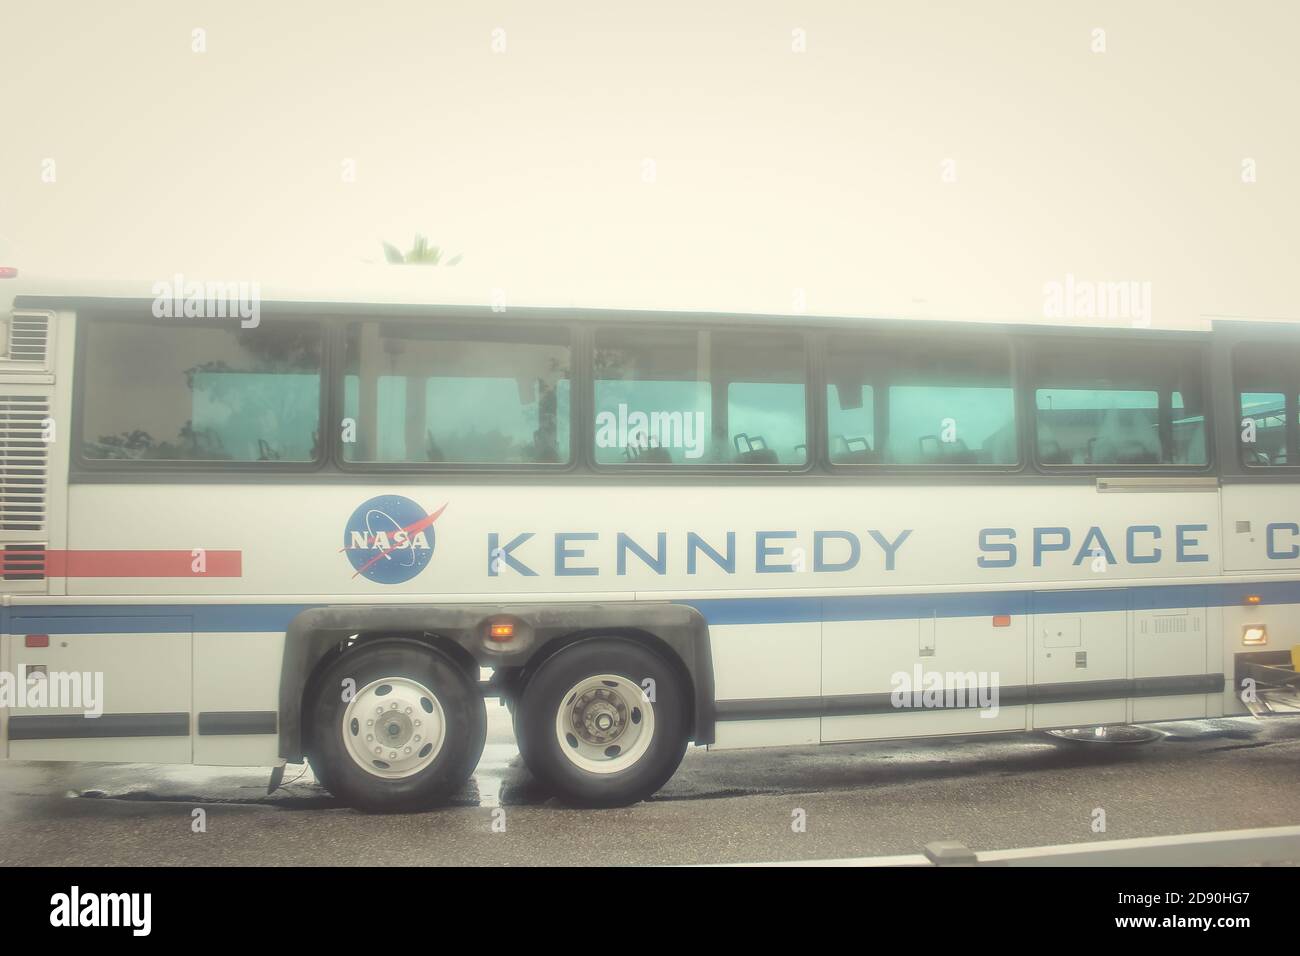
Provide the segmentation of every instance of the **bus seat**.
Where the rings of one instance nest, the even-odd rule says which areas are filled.
[[[847,437],[843,435],[835,435],[832,439],[833,444],[832,461],[836,463],[879,463],[879,455],[871,446],[868,440],[864,437]]]
[[[755,464],[779,464],[779,458],[775,450],[767,447],[765,440],[760,436],[750,436],[744,433],[740,433],[735,436],[733,440],[737,453],[735,459],[736,463]],[[742,450],[742,440],[745,446]]]

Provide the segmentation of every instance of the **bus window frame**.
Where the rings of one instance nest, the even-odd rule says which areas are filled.
[[[1024,375],[1023,401],[1030,416],[1022,436],[1029,449],[1035,470],[1043,476],[1103,477],[1107,476],[1156,477],[1172,475],[1193,476],[1219,475],[1214,437],[1216,396],[1213,384],[1212,343],[1198,338],[1179,338],[1177,332],[1164,332],[1164,338],[1118,330],[1118,335],[1131,334],[1134,341],[1149,342],[1155,345],[1161,342],[1181,344],[1195,350],[1200,360],[1198,364],[1202,399],[1206,461],[1201,464],[1179,464],[1162,462],[1154,464],[1055,464],[1042,462],[1039,458],[1036,395],[1038,388],[1036,360],[1041,349],[1060,346],[1061,341],[1076,338],[1089,342],[1110,343],[1110,336],[1095,336],[1069,329],[1046,333],[1039,330],[1023,337]]]
[[[526,326],[549,332],[564,332],[570,355],[570,407],[569,412],[570,452],[568,461],[560,463],[534,462],[504,462],[498,463],[394,461],[350,461],[345,459],[344,444],[336,431],[332,439],[330,461],[339,472],[354,476],[416,474],[528,474],[541,475],[573,473],[579,466],[580,457],[574,446],[575,427],[581,416],[578,411],[580,384],[578,368],[580,335],[572,322],[529,322],[516,326],[504,321],[496,324],[503,329]],[[350,326],[370,321],[424,323],[448,327],[470,328],[489,324],[469,318],[416,316],[390,316],[356,313],[338,316],[334,326],[334,361],[330,370],[330,397],[334,404],[332,421],[342,422],[344,413],[347,337]]]
[[[69,456],[71,469],[88,473],[138,476],[193,475],[220,473],[259,475],[284,474],[310,474],[319,472],[329,464],[333,430],[325,427],[329,410],[329,376],[332,363],[333,339],[331,324],[321,315],[262,315],[262,320],[270,319],[277,324],[299,322],[314,325],[320,333],[320,392],[318,406],[318,438],[315,458],[309,461],[253,461],[210,459],[179,460],[173,459],[108,459],[90,458],[85,455],[85,410],[90,324],[95,323],[155,326],[190,321],[196,326],[230,320],[196,318],[191,320],[162,319],[140,314],[139,309],[124,304],[77,311],[75,319],[71,428],[73,445]]]
[[[810,393],[814,384],[813,331],[782,326],[734,323],[674,321],[661,323],[643,322],[592,323],[584,330],[583,371],[586,380],[583,385],[583,448],[584,464],[592,473],[604,476],[626,474],[676,476],[719,476],[744,474],[799,475],[815,471],[818,466],[818,455],[814,453],[815,420]],[[653,332],[667,329],[675,331],[795,336],[800,340],[804,351],[805,461],[801,464],[771,464],[703,462],[699,464],[642,462],[634,461],[618,464],[597,462],[595,445],[596,383],[594,364],[597,331],[605,330]],[[709,381],[711,395],[714,382]]]
[[[1244,392],[1237,374],[1237,353],[1244,348],[1257,350],[1263,346],[1272,345],[1300,354],[1300,343],[1273,341],[1268,342],[1236,341],[1228,348],[1228,373],[1230,377],[1230,406],[1234,414],[1233,423],[1237,464],[1248,474],[1262,476],[1300,476],[1300,460],[1295,463],[1263,465],[1246,461],[1245,448],[1241,440],[1241,398]],[[1300,443],[1300,369],[1295,369],[1281,382],[1276,382],[1283,397],[1283,415],[1285,434],[1285,446],[1289,458],[1293,453],[1300,459],[1300,452],[1293,452]],[[1264,381],[1264,388],[1251,388],[1255,392],[1270,390],[1267,386],[1275,383]]]
[[[1028,464],[1025,446],[1025,431],[1022,425],[1022,364],[1020,360],[1020,344],[1015,336],[1004,334],[996,337],[986,333],[948,335],[944,341],[962,340],[975,344],[989,340],[1001,343],[1007,353],[1017,462],[1011,463],[902,464],[882,462],[870,463],[834,462],[831,456],[826,389],[829,383],[829,345],[832,337],[860,337],[869,343],[885,339],[917,341],[920,337],[915,330],[869,328],[840,328],[823,330],[819,347],[820,369],[822,380],[819,384],[818,407],[824,432],[819,438],[819,449],[822,465],[830,473],[845,475],[867,475],[968,476],[1019,475],[1027,472]],[[946,323],[942,327],[945,333],[953,333],[951,326]]]

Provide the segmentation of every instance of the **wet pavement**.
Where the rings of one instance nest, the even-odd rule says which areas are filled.
[[[710,863],[835,858],[915,853],[927,842],[949,838],[981,850],[1300,823],[1300,719],[1187,721],[1160,725],[1161,739],[1148,744],[1098,744],[1064,741],[1039,733],[980,738],[941,738],[795,749],[713,752],[692,748],[677,774],[651,801],[616,810],[574,810],[549,797],[520,763],[506,712],[489,701],[489,741],[474,779],[446,805],[422,813],[377,815],[344,808],[302,767],[288,766],[282,787],[267,795],[267,769],[0,762],[0,865],[565,864]],[[1093,832],[1098,809],[1105,812],[1105,833]],[[206,829],[196,833],[195,810],[201,810]],[[806,818],[803,833],[791,825]]]

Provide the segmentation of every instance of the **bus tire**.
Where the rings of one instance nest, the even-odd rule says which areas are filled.
[[[688,683],[674,666],[649,648],[626,639],[588,639],[565,648],[546,660],[528,682],[517,708],[516,731],[520,751],[529,770],[547,787],[571,803],[587,806],[623,806],[642,800],[657,791],[676,771],[687,747]],[[653,703],[646,696],[645,687],[654,687]]]
[[[316,685],[307,709],[312,740],[310,760],[319,781],[344,803],[366,810],[387,811],[418,809],[437,804],[466,782],[480,759],[486,738],[486,705],[474,681],[442,653],[412,641],[388,641],[354,647],[329,666]],[[351,691],[346,701],[341,688]]]

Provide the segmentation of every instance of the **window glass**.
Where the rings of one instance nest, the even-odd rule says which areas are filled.
[[[906,339],[891,335],[874,338],[867,336],[831,336],[828,354],[827,419],[831,461],[838,464],[865,463],[942,466],[1015,464],[1018,459],[1015,425],[1015,406],[1008,347],[997,342],[944,342],[931,338]]]
[[[827,421],[831,444],[830,449],[831,460],[837,463],[864,463],[877,462],[874,421],[874,394],[871,385],[851,383],[840,385],[827,383]]]
[[[263,320],[253,329],[216,319],[169,319],[158,322],[128,322],[90,318],[85,321],[85,364],[82,412],[84,457],[101,460],[216,461],[312,461],[318,457],[321,374],[321,332],[317,323]]]
[[[1207,461],[1200,350],[1179,345],[1144,342],[1110,343],[1040,343],[1034,355],[1036,438],[1038,461],[1046,465],[1118,465],[1203,464]]]
[[[658,329],[605,329],[596,331],[594,361],[594,454],[598,464],[703,464],[796,465],[806,463],[806,367],[802,335],[778,333],[758,333],[662,328]]]
[[[570,351],[567,331],[436,325],[422,323],[373,321],[355,324],[348,329],[344,363],[344,415],[355,423],[355,441],[343,443],[345,461],[357,462],[442,463],[475,464],[564,463],[570,461]]]
[[[1240,396],[1241,434],[1243,460],[1249,465],[1283,465],[1289,463],[1285,405],[1287,396],[1279,392],[1242,392]]]
[[[1300,390],[1300,350],[1282,343],[1256,344],[1239,345],[1234,352],[1234,376],[1240,416],[1237,429],[1241,459],[1247,466],[1279,466],[1297,464],[1297,459],[1292,449],[1297,439],[1296,423],[1300,410],[1297,394]],[[1288,394],[1293,403],[1288,410]],[[1293,421],[1288,429],[1288,416]]]

